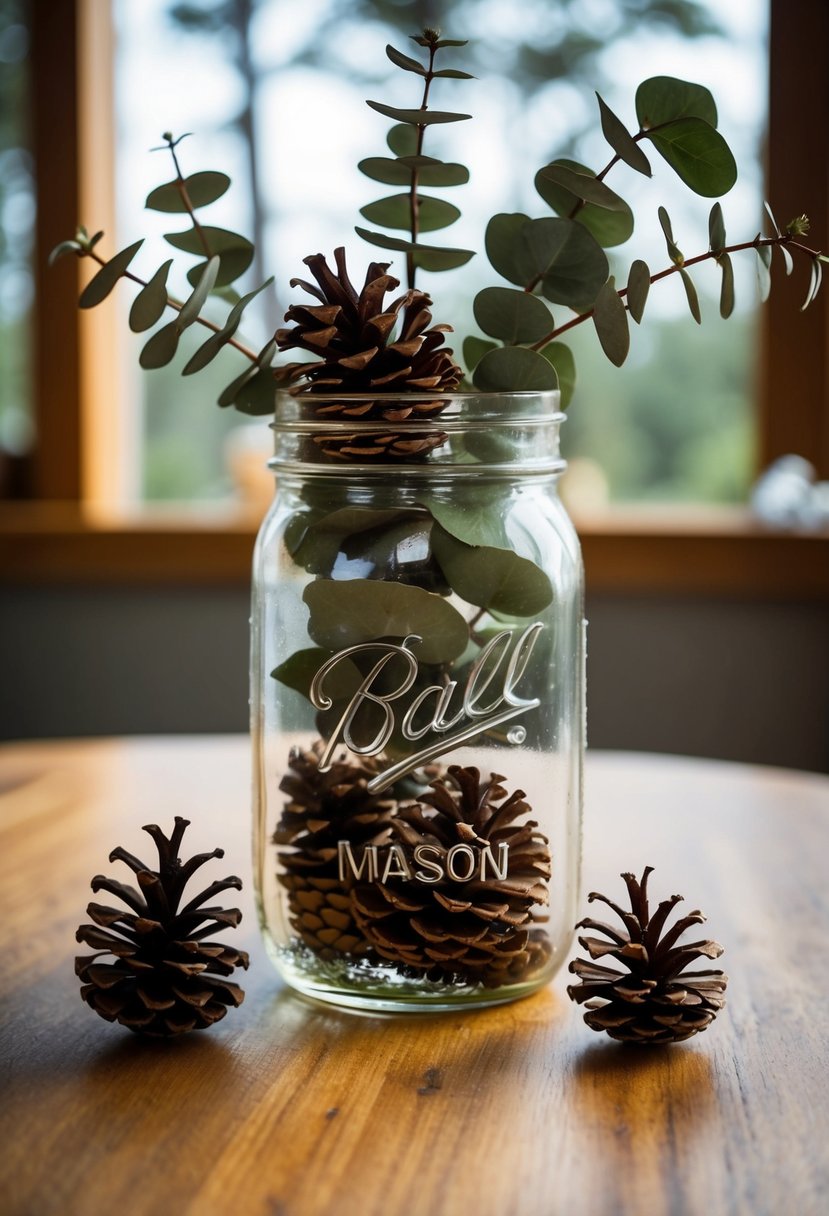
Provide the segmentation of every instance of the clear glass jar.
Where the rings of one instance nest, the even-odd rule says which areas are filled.
[[[493,1004],[526,995],[548,982],[569,947],[578,893],[584,712],[583,580],[577,537],[555,489],[560,472],[558,393],[416,395],[383,398],[384,421],[362,421],[363,409],[376,399],[279,395],[275,421],[277,494],[259,534],[254,559],[251,695],[254,766],[255,870],[259,914],[269,953],[287,982],[307,995],[344,1005],[377,1010],[423,1010]]]

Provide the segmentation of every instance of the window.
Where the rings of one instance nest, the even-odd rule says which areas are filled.
[[[90,88],[106,93],[113,54],[101,17],[107,6],[82,0],[52,4],[31,0],[35,18],[34,75],[35,149],[41,174],[50,186],[39,198],[37,417],[40,440],[35,459],[35,485],[40,499],[76,503],[75,510],[43,506],[26,512],[26,526],[6,523],[7,546],[19,570],[42,568],[47,552],[57,568],[70,561],[67,536],[70,532],[92,568],[101,569],[109,537],[123,537],[123,488],[130,475],[117,458],[141,442],[133,418],[118,444],[111,441],[113,369],[101,367],[110,344],[103,338],[90,343],[90,324],[108,324],[74,312],[76,285],[70,273],[46,278],[40,254],[66,235],[73,214],[100,216],[108,229],[105,188],[95,204],[87,200],[92,172],[106,170],[107,133],[98,131],[108,108],[89,98]],[[744,587],[750,584],[774,591],[781,566],[769,567],[770,553],[801,554],[800,586],[811,591],[827,578],[814,568],[816,538],[766,537],[747,528],[742,514],[659,513],[658,517],[618,510],[583,526],[589,573],[594,586],[605,584]],[[801,208],[811,213],[817,233],[827,231],[825,164],[800,146],[802,109],[821,130],[829,120],[817,47],[829,14],[806,0],[772,0],[769,165],[771,199],[782,216]],[[803,317],[797,315],[802,287],[777,277],[769,308],[764,314],[765,346],[759,379],[762,397],[758,443],[761,459],[796,449],[827,471],[826,296]],[[149,524],[145,513],[133,527],[118,563],[137,574],[159,568],[202,577],[245,577],[252,524],[239,519],[230,528],[200,516],[188,526],[179,512],[173,525]],[[189,537],[188,560],[183,564],[152,553],[152,530],[167,525],[166,540]],[[706,469],[721,456],[715,443],[708,459],[704,450],[697,460]],[[121,497],[120,520],[112,519],[111,505]],[[228,163],[218,144],[212,157],[216,164]],[[162,10],[160,0],[132,8]],[[296,269],[276,267],[283,281]],[[734,497],[733,477],[721,497]],[[77,72],[73,46],[85,65]],[[202,417],[217,413],[207,401]],[[687,555],[697,545],[693,567]]]

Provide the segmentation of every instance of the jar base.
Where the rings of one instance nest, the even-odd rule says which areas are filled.
[[[281,975],[292,988],[308,999],[356,1011],[380,1013],[440,1013],[464,1009],[484,1008],[509,1003],[531,995],[548,984],[557,968],[549,960],[545,967],[524,980],[495,988],[473,985],[450,984],[401,976],[392,970],[364,964],[363,960],[324,962],[303,947],[278,947],[266,932],[265,937],[267,952]]]

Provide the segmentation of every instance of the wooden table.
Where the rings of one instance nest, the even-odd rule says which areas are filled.
[[[708,913],[710,934],[725,944],[729,1005],[707,1033],[665,1050],[619,1046],[590,1032],[564,993],[566,977],[524,1002],[474,1013],[389,1017],[356,1015],[305,1002],[280,986],[258,940],[250,881],[247,741],[237,737],[13,745],[0,750],[0,847],[3,1020],[0,1209],[9,1216],[464,1216],[641,1216],[736,1213],[799,1216],[829,1212],[829,1126],[827,989],[829,780],[817,776],[655,756],[591,754],[587,771],[585,889],[622,890],[618,871],[656,865],[651,891],[661,897],[678,890]],[[175,812],[191,817],[190,850],[227,847],[222,870],[244,876],[244,924],[235,935],[252,956],[245,1003],[211,1031],[170,1043],[145,1042],[98,1019],[81,1003],[73,974],[74,928],[84,918],[91,874],[119,870],[105,860],[115,843],[145,855],[144,822],[170,823]]]

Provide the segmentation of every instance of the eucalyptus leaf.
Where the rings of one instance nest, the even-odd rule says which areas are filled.
[[[507,493],[495,486],[494,497],[480,493],[480,488],[472,489],[465,494],[459,491],[449,501],[432,493],[423,495],[420,501],[445,531],[468,545],[507,549],[511,547],[506,535],[504,525]]]
[[[728,318],[733,311],[735,301],[734,290],[734,277],[732,261],[729,255],[724,253],[717,260],[722,272],[722,277],[719,308],[722,318]]]
[[[689,309],[693,317],[697,324],[701,324],[701,315],[698,297],[695,286],[689,273],[685,269],[680,269],[679,273],[684,287]]]
[[[726,245],[726,235],[722,210],[720,202],[715,202],[711,209],[709,217],[709,248],[713,251],[721,250]]]
[[[755,251],[757,260],[756,264],[759,294],[761,301],[765,302],[769,297],[771,286],[770,269],[772,253],[771,247],[757,245]]]
[[[528,617],[537,615],[551,603],[553,596],[552,586],[548,577],[535,563],[517,555],[509,549],[469,545],[457,539],[438,524],[432,530],[432,546],[435,557],[453,591],[468,603],[509,616]]]
[[[559,218],[542,218],[530,221],[524,228],[522,236],[541,281],[541,292],[550,302],[564,304],[580,312],[591,307],[598,291],[607,278],[609,268],[606,255],[587,229],[571,220]]]
[[[116,254],[113,258],[106,262],[85,287],[82,292],[79,299],[79,306],[84,309],[91,308],[102,302],[110,293],[119,279],[123,276],[139,249],[143,243],[141,239]]]
[[[539,352],[552,366],[556,371],[561,399],[561,409],[566,410],[571,402],[574,393],[576,382],[576,369],[574,357],[570,348],[565,344],[559,341],[554,341],[549,343]]]
[[[398,194],[366,205],[360,209],[360,214],[369,222],[391,228],[409,230],[411,225],[411,202],[409,194]],[[423,232],[434,231],[447,227],[458,219],[462,213],[457,207],[447,202],[418,194],[418,229]]]
[[[323,665],[333,656],[332,652],[318,647],[311,647],[298,650],[270,673],[273,678],[310,699],[310,690],[314,677]],[[349,700],[361,686],[364,677],[355,664],[348,657],[343,657],[329,669],[324,679],[324,692],[334,700]]]
[[[236,301],[227,317],[224,325],[219,332],[211,335],[196,351],[182,370],[182,375],[190,375],[200,370],[212,361],[223,347],[233,338],[239,326],[245,309],[254,298],[274,281],[272,276],[261,285]]]
[[[214,256],[206,263],[203,271],[192,293],[184,303],[178,315],[176,323],[180,331],[185,329],[195,323],[208,296],[216,282],[220,266],[220,260],[218,256]]]
[[[485,246],[487,257],[495,270],[509,281],[522,287],[529,283],[536,277],[537,271],[523,238],[524,228],[531,222],[528,215],[521,213],[500,213],[492,217],[487,226],[485,236]]]
[[[729,192],[737,178],[737,167],[733,156],[726,142],[717,130],[701,118],[687,117],[646,132],[654,147],[689,188],[703,197],[716,197]]]
[[[187,253],[204,256],[205,250],[202,236],[209,250],[209,256],[188,272],[188,280],[192,283],[198,282],[209,258],[217,254],[221,261],[215,285],[219,287],[227,286],[247,270],[253,259],[254,247],[245,237],[224,229],[202,225],[200,232],[193,228],[180,232],[164,234],[164,239],[174,247]]]
[[[168,296],[166,284],[169,272],[172,265],[172,259],[168,259],[159,268],[134,299],[129,315],[129,328],[134,332],[143,332],[154,326],[163,314],[168,302]]]
[[[684,261],[684,255],[676,244],[674,239],[671,220],[665,208],[661,205],[658,209],[658,216],[665,238],[669,256],[672,262],[676,265],[681,266]]]
[[[413,254],[415,264],[429,271],[449,270],[465,264],[473,255],[475,251],[428,246],[370,231],[356,226],[355,231],[367,242],[377,247]]]
[[[764,208],[772,225],[774,234],[779,237],[781,236],[781,231],[770,204],[767,200],[764,200]]]
[[[475,79],[473,75],[464,71],[456,69],[443,69],[432,72],[433,78],[443,78],[468,80]]]
[[[370,179],[391,185],[410,185],[415,167],[418,172],[418,183],[426,188],[447,187],[465,184],[469,179],[469,171],[463,165],[452,163],[445,163],[433,158],[412,156],[394,159],[382,157],[367,158],[359,162],[358,168]]]
[[[407,511],[397,508],[381,509],[350,507],[325,513],[318,519],[306,511],[291,521],[291,533],[286,532],[286,544],[296,563],[311,573],[327,577],[331,575],[339,553],[346,553],[347,538],[358,538],[357,546],[347,556],[364,556],[366,560],[373,560],[362,542],[365,533],[383,533],[393,524],[404,523],[422,525],[429,520],[424,511]],[[305,520],[305,525],[300,532],[300,520]]]
[[[412,156],[416,154],[417,150],[418,135],[417,130],[408,124],[400,123],[392,127],[387,134],[386,141],[389,148],[398,157]]]
[[[465,650],[468,638],[468,627],[462,615],[439,595],[405,584],[364,579],[346,580],[318,579],[306,587],[302,597],[310,612],[308,631],[313,642],[333,652],[355,645],[390,638],[402,640],[414,634],[423,640],[411,645],[412,652],[425,663],[450,663]]]
[[[635,102],[637,117],[642,129],[649,128],[686,117],[700,118],[716,129],[717,123],[717,110],[712,94],[704,86],[668,76],[657,76],[642,82],[637,89]]]
[[[642,318],[646,301],[650,290],[650,269],[642,259],[637,259],[631,264],[627,284],[627,299],[628,311],[635,322],[639,324]]]
[[[233,405],[237,394],[247,382],[251,380],[257,373],[258,369],[256,365],[252,364],[244,369],[235,379],[228,384],[218,397],[217,403],[222,409]]]
[[[791,275],[794,269],[794,263],[790,253],[783,245],[778,245],[777,247],[784,264],[785,272],[787,276]]]
[[[596,93],[599,106],[602,130],[605,138],[619,158],[635,170],[650,178],[652,171],[648,159],[625,125],[607,105],[600,95]]]
[[[823,272],[821,259],[816,257],[812,259],[810,280],[805,299],[801,307],[801,311],[805,311],[816,298],[822,285]]]
[[[558,380],[554,367],[539,353],[524,347],[507,346],[495,349],[486,354],[476,366],[473,377],[474,386],[482,391],[493,392],[546,391],[558,389]]]
[[[61,258],[70,254],[80,254],[83,248],[77,240],[67,240],[61,242],[52,249],[48,258],[48,266],[51,267]]]
[[[418,60],[406,55],[399,51],[391,45],[387,45],[385,49],[387,57],[396,66],[406,71],[412,72],[422,76],[426,76],[426,69]]]
[[[268,368],[259,368],[250,378],[246,379],[233,397],[233,405],[240,412],[250,416],[265,416],[273,414],[275,406],[275,385],[272,371]]]
[[[474,299],[473,311],[476,322],[484,333],[500,339],[511,345],[536,342],[549,333],[552,327],[552,318],[548,309],[539,298],[526,292],[509,288],[489,287],[479,292]]]
[[[180,331],[175,321],[164,326],[153,334],[141,350],[139,357],[139,365],[145,369],[155,369],[165,366],[171,362],[177,352],[180,336]]]
[[[495,349],[497,344],[473,335],[465,337],[463,344],[463,358],[468,371],[472,372],[480,360],[490,351]]]
[[[630,336],[626,309],[616,290],[614,277],[610,276],[597,295],[593,312],[593,322],[604,353],[613,364],[618,367],[622,366],[629,351]]]
[[[199,208],[208,205],[223,196],[231,184],[230,178],[222,172],[204,171],[191,175],[181,182],[177,179],[155,188],[147,197],[145,204],[146,208],[167,213],[188,213],[189,209],[184,197],[184,190],[192,207]]]
[[[593,171],[575,161],[561,158],[544,167],[536,174],[535,183],[537,191],[553,210],[562,216],[573,219],[588,229],[602,247],[609,247],[621,244],[628,240],[634,229],[633,215],[628,204],[602,182],[598,181]]]
[[[399,123],[419,126],[451,123],[470,119],[472,115],[424,109],[403,109],[386,105],[382,103],[369,100],[367,104],[377,112]]]

